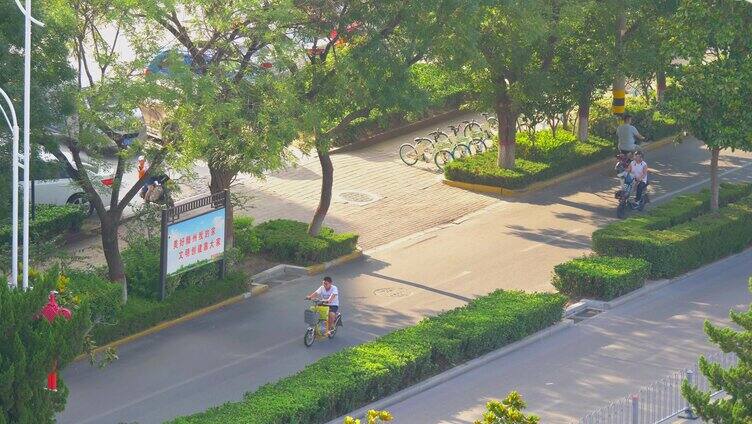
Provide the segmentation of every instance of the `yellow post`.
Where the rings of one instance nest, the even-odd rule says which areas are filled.
[[[614,115],[622,115],[625,113],[626,95],[626,91],[623,89],[614,89],[613,92],[612,111]]]

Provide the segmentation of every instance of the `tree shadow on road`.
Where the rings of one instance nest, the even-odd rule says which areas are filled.
[[[529,240],[547,245],[570,249],[590,248],[590,237],[585,234],[570,233],[565,230],[553,228],[541,229],[531,229],[518,225],[506,225],[512,235]]]

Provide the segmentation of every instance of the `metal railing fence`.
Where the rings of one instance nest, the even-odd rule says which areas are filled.
[[[699,370],[699,366],[696,362],[693,367],[672,374],[638,391],[637,393],[610,403],[606,406],[590,413],[580,419],[580,424],[657,424],[667,422],[676,418],[683,413],[691,418],[691,410],[681,394],[682,383],[685,379],[695,386],[704,391],[708,391],[710,387],[707,379]],[[737,357],[732,353],[719,352],[705,357],[712,363],[719,363],[724,369],[737,364]],[[722,391],[712,393],[713,397],[720,395]]]

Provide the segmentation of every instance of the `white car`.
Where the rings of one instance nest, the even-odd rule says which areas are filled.
[[[47,163],[53,171],[57,171],[56,177],[34,180],[34,203],[39,204],[48,204],[59,205],[72,204],[81,205],[87,216],[91,216],[95,209],[84,191],[68,172],[65,164],[59,162],[55,156],[43,150],[40,154],[41,160]],[[83,164],[87,169],[95,188],[107,206],[112,193],[110,189],[114,180],[114,175],[85,162]],[[72,164],[73,162],[68,153],[64,152]]]

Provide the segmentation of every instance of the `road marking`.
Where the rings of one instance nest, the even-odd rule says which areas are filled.
[[[708,183],[712,179],[707,178],[701,181],[696,182],[680,189],[675,190],[671,192],[666,193],[660,196],[653,199],[653,202],[659,202],[664,199],[669,198],[675,195],[698,186]],[[752,165],[752,161],[746,164],[736,168],[719,173],[718,177],[720,177],[739,171],[748,167]]]
[[[527,252],[542,246],[548,245],[550,241],[559,240],[589,248],[592,247],[588,244],[574,240],[569,240],[564,238],[564,236],[546,236],[547,242],[538,242],[520,251],[523,252]],[[580,231],[582,228],[575,228],[577,229],[570,230],[565,233],[568,235],[572,235]]]

